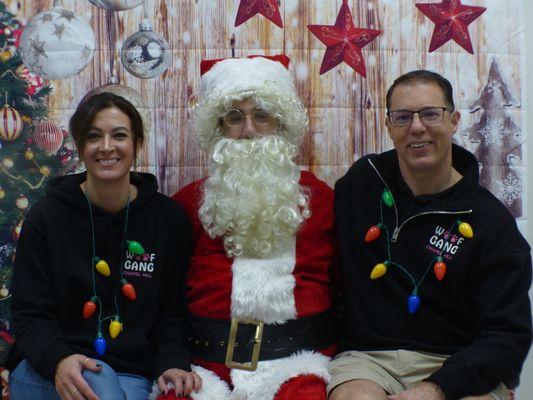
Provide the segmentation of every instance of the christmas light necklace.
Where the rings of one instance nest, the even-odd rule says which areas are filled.
[[[90,200],[85,190],[83,190],[84,195],[88,205],[91,225],[92,243],[91,268],[93,295],[89,301],[85,302],[82,311],[82,318],[88,319],[98,310],[97,334],[94,343],[95,350],[100,356],[104,355],[107,345],[107,343],[102,333],[102,325],[105,321],[110,320],[109,329],[109,335],[113,340],[123,331],[123,324],[120,318],[120,312],[118,304],[116,291],[114,297],[115,313],[102,318],[103,309],[101,299],[96,293],[96,285],[95,270],[104,276],[109,277],[111,273],[108,263],[104,260],[99,259],[96,255],[95,234],[94,221],[92,207]],[[126,236],[129,218],[130,196],[129,190],[126,206],[126,211],[123,235],[123,240],[121,243],[121,255],[125,250],[125,244],[129,252],[138,255],[142,255],[145,253],[143,248],[139,242],[126,240]],[[136,294],[134,286],[123,278],[121,265],[118,266],[120,277],[119,283],[123,296],[132,301],[136,299]]]
[[[407,300],[408,313],[415,314],[420,305],[420,298],[418,294],[418,289],[433,265],[434,276],[440,281],[444,278],[447,268],[442,258],[443,250],[440,251],[439,255],[434,257],[429,264],[419,281],[417,283],[411,273],[401,265],[395,262],[391,258],[391,252],[390,245],[391,241],[388,228],[384,223],[383,212],[383,203],[391,209],[394,205],[394,199],[390,190],[386,186],[381,195],[380,208],[380,222],[376,225],[370,227],[367,231],[364,240],[367,243],[373,242],[381,236],[382,230],[384,230],[386,235],[387,251],[387,260],[379,263],[374,266],[370,274],[370,279],[378,279],[385,275],[389,266],[394,266],[409,277],[412,283],[413,289]],[[449,232],[457,226],[460,234],[466,238],[472,238],[474,235],[471,226],[466,222],[457,219],[446,232]]]

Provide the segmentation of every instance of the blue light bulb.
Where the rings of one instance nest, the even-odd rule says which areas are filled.
[[[102,336],[100,332],[94,342],[94,346],[97,353],[101,356],[103,356],[105,352],[106,348],[106,340]]]
[[[415,314],[417,311],[420,305],[420,299],[415,290],[413,293],[409,296],[408,301],[408,309],[410,314]]]

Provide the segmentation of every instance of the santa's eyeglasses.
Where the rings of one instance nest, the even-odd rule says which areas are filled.
[[[259,126],[267,124],[273,121],[274,119],[273,115],[268,111],[262,108],[256,107],[248,114],[244,113],[242,110],[236,109],[231,109],[226,115],[222,117],[222,121],[229,127],[241,127],[244,125],[246,118],[250,118],[255,125]]]

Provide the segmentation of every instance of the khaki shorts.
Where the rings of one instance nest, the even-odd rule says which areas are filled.
[[[327,388],[328,394],[337,386],[348,381],[359,379],[369,380],[379,385],[389,394],[397,394],[415,385],[425,379],[442,366],[448,356],[438,354],[401,350],[392,350],[388,351],[369,351],[365,352],[353,351],[347,351],[339,354],[330,362],[329,369],[331,381]],[[509,400],[509,391],[504,384],[501,384],[489,394],[496,400]]]

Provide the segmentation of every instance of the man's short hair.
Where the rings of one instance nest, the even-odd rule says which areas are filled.
[[[389,88],[386,95],[386,105],[387,111],[390,111],[390,103],[393,91],[398,85],[406,85],[417,82],[434,83],[440,87],[443,93],[446,104],[450,111],[454,111],[453,90],[452,86],[448,80],[441,75],[435,72],[427,70],[415,70],[399,76]]]

